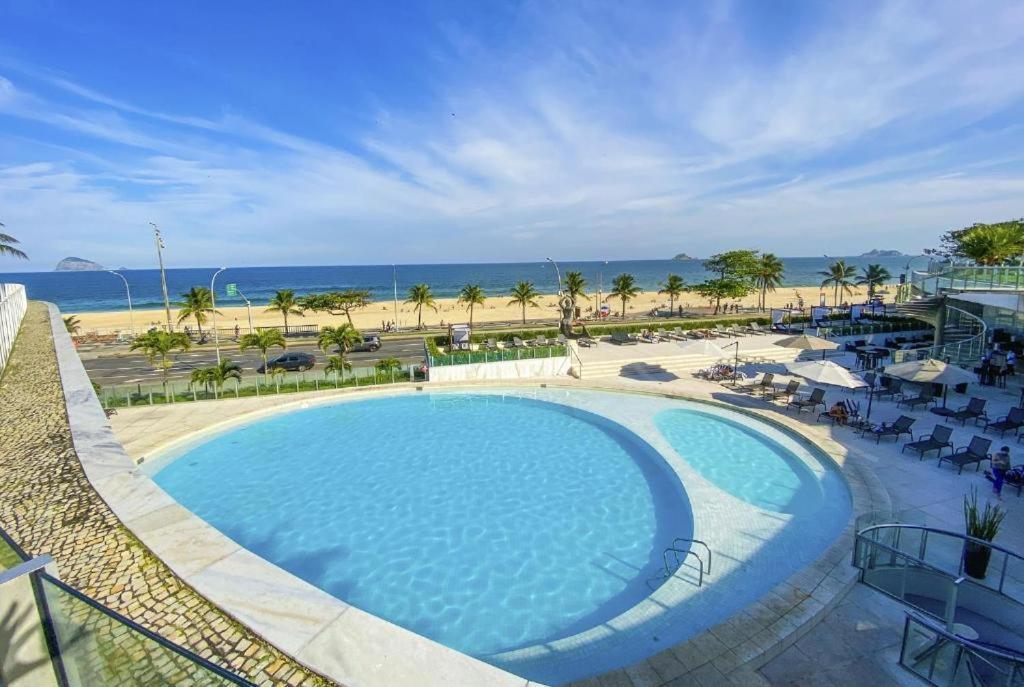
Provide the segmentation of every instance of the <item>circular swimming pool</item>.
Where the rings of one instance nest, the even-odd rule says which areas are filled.
[[[155,481],[183,505],[247,549],[334,596],[386,620],[531,679],[556,685],[634,662],[713,623],[722,612],[734,612],[766,590],[763,579],[729,582],[729,563],[699,593],[692,580],[664,577],[663,550],[676,538],[700,535],[720,552],[734,551],[731,516],[705,521],[733,501],[752,512],[786,518],[785,526],[747,522],[748,529],[777,538],[778,552],[746,551],[744,565],[764,565],[779,582],[792,566],[811,561],[838,533],[849,514],[849,498],[836,473],[779,432],[741,416],[668,399],[598,392],[488,390],[470,393],[417,393],[323,405],[252,422],[183,449],[158,462]],[[673,608],[648,622],[640,609],[658,595]],[[696,621],[681,608],[710,603],[719,596],[718,605]],[[599,629],[636,615],[615,638],[600,637]],[[780,570],[775,552],[790,557]]]

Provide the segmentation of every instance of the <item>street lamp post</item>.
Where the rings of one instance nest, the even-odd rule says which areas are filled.
[[[399,327],[398,314],[398,306],[397,283],[397,267],[393,263],[393,279],[394,301],[394,311],[395,315],[394,324],[394,329],[397,331]]]
[[[727,348],[731,346],[735,346],[735,354],[732,378],[734,388],[738,382],[738,358],[739,342],[738,340],[726,345],[722,348]]]
[[[118,272],[113,270],[106,270],[110,273],[118,276],[123,280],[126,290],[128,304],[130,323],[130,329],[133,339],[135,335],[134,323],[133,308],[130,291],[130,288],[126,278]]]
[[[562,283],[560,275],[560,271],[556,262],[551,258],[549,257],[545,259],[554,266],[556,272],[556,276],[558,283],[558,294],[561,295],[562,291]]]
[[[219,347],[219,334],[218,334],[216,317],[217,313],[215,295],[215,283],[216,277],[228,268],[222,267],[215,272],[211,279],[211,285],[210,289],[211,293],[212,319],[212,324],[214,332],[215,348],[217,365],[219,366],[221,362],[221,359]]]
[[[162,258],[162,250],[164,245],[160,231],[158,227],[154,222],[149,223],[153,227],[157,252],[161,279],[162,293],[164,301],[167,326],[167,332],[173,331],[166,278],[164,266]]]

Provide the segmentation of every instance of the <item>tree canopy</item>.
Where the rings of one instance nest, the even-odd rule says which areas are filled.
[[[703,297],[715,299],[715,314],[719,311],[722,298],[741,298],[756,290],[754,281],[759,261],[758,252],[753,250],[733,250],[711,256],[703,262],[704,269],[719,276],[695,285],[690,289]]]
[[[949,231],[942,235],[939,248],[926,250],[924,253],[949,258],[968,258],[980,265],[998,265],[1024,257],[1024,219],[1014,219],[990,224],[976,223],[968,227]]]

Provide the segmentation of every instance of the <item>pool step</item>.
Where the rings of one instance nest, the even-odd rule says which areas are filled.
[[[594,378],[614,376],[642,376],[669,373],[679,376],[689,375],[713,365],[719,361],[717,357],[686,355],[667,356],[595,361],[584,361],[583,369],[585,378]],[[799,351],[775,347],[771,349],[764,349],[741,351],[740,358],[741,362],[752,357],[761,358],[768,363],[780,363],[789,362],[795,359]],[[726,356],[730,361],[733,357]]]

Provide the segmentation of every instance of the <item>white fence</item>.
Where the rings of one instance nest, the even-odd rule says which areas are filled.
[[[23,318],[27,309],[27,298],[25,286],[18,284],[6,284],[0,283],[0,374],[4,370]]]

